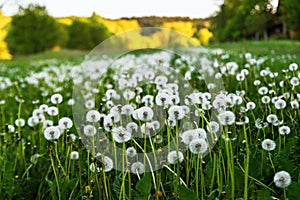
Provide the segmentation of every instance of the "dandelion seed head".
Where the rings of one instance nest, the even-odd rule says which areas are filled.
[[[262,103],[266,104],[270,103],[270,99],[271,100],[269,96],[263,96],[261,99]]]
[[[8,126],[8,131],[9,133],[13,133],[15,131],[15,127],[12,125],[8,125],[7,128]]]
[[[70,159],[74,160],[78,160],[79,158],[79,153],[76,151],[72,151],[70,154]]]
[[[281,126],[279,129],[279,133],[282,135],[288,135],[289,134],[291,130],[290,127],[286,126]]]
[[[134,109],[132,105],[124,105],[121,109],[121,114],[126,115],[131,115],[133,113]]]
[[[290,102],[290,104],[293,110],[294,109],[299,109],[299,104],[297,100],[294,100]]]
[[[24,127],[25,125],[25,120],[21,118],[20,119],[16,119],[15,121],[15,125],[18,127]]]
[[[256,106],[257,105],[253,102],[248,102],[246,105],[247,109],[250,110],[254,110]]]
[[[277,187],[284,188],[288,187],[291,183],[291,177],[289,173],[285,171],[279,171],[281,172],[277,172],[274,177],[274,182]]]
[[[104,156],[103,161],[103,170],[106,172],[108,172],[112,170],[113,168],[113,161],[110,157],[106,156]]]
[[[278,99],[275,103],[275,108],[279,110],[280,109],[284,109],[286,106],[286,101],[282,99]]]
[[[131,158],[135,157],[137,154],[137,152],[135,148],[134,147],[130,147],[126,149],[126,155]]]
[[[208,145],[206,141],[203,139],[200,138],[192,140],[189,144],[189,150],[194,154],[199,154],[203,155],[207,150],[208,149]]]
[[[131,138],[131,132],[127,131],[124,127],[120,126],[118,127],[114,127],[112,130],[113,135],[113,139],[118,143],[121,143],[129,141]]]
[[[298,69],[298,65],[295,63],[291,63],[289,66],[289,70],[292,71],[296,71]]]
[[[160,93],[155,97],[155,101],[158,106],[166,106],[170,104],[171,104],[171,99],[169,94],[164,93]]]
[[[274,150],[276,148],[276,144],[273,140],[269,139],[264,139],[266,140],[263,140],[262,144],[262,148],[265,150],[270,151]]]
[[[169,118],[175,120],[179,120],[184,118],[185,116],[185,112],[183,108],[180,106],[174,105],[170,107],[168,111]]]
[[[235,116],[233,112],[229,111],[225,111],[221,112],[218,116],[221,124],[224,125],[231,125],[235,123]]]
[[[90,136],[90,137],[95,135],[97,132],[96,128],[92,125],[88,125],[84,126],[84,127],[83,131],[86,136]]]
[[[60,137],[61,133],[59,128],[56,126],[50,126],[52,127],[47,127],[44,131],[44,136],[47,140],[52,141],[52,140],[56,140]]]
[[[143,174],[145,170],[144,168],[145,168],[143,163],[142,163],[138,161],[139,162],[136,162],[132,163],[131,168],[131,172],[135,174]]]
[[[95,107],[95,103],[94,100],[87,100],[85,103],[85,107],[88,109],[93,109]]]
[[[99,112],[96,110],[91,110],[87,112],[86,117],[86,121],[94,123],[99,121],[101,116]]]
[[[209,122],[209,123],[206,128],[207,130],[208,131],[213,133],[217,133],[219,131],[220,127],[219,123],[215,122],[216,121],[213,121]]]
[[[57,107],[52,106],[48,108],[47,113],[49,116],[57,116],[59,112]]]
[[[277,122],[278,122],[278,117],[274,114],[269,114],[267,117],[267,122],[273,124]]]
[[[179,151],[174,151],[176,150],[169,152],[167,158],[169,164],[175,164],[179,162],[182,162],[184,159],[183,153]]]
[[[53,94],[50,99],[52,101],[50,102],[54,104],[58,104],[62,103],[63,99],[62,95],[60,94]]]
[[[144,121],[148,121],[152,120],[152,119],[154,115],[153,110],[149,107],[144,106],[144,107],[139,108],[138,111],[137,115],[138,115],[139,120]]]
[[[199,134],[198,134],[193,130],[190,130],[183,132],[181,136],[183,142],[188,145],[192,140],[199,138]]]
[[[73,123],[71,119],[67,117],[64,117],[60,119],[59,122],[59,127],[63,129],[63,130],[72,128],[73,124]]]

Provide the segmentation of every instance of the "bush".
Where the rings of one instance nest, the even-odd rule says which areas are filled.
[[[89,50],[93,48],[99,44],[101,42],[111,35],[107,29],[104,25],[97,22],[92,21],[94,20],[82,21],[77,19],[73,21],[72,25],[70,26],[68,30],[69,34],[69,40],[67,46],[68,48],[85,50]]]
[[[300,32],[299,32],[297,33],[296,33],[292,39],[295,40],[299,40],[300,42]]]
[[[269,38],[272,40],[287,40],[288,38],[288,36],[284,34],[280,33],[276,34],[274,34]]]
[[[47,12],[45,7],[33,5],[29,5],[26,9],[22,8],[20,14],[13,16],[10,31],[9,29],[7,40],[10,51],[14,54],[28,54],[41,52],[52,48],[56,46],[64,46],[67,40],[68,35],[62,24],[58,23],[53,17],[49,16]]]

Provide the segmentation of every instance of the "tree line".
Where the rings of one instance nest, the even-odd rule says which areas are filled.
[[[72,25],[67,26],[59,22],[53,17],[48,14],[44,6],[30,5],[26,8],[21,8],[18,14],[13,16],[10,24],[9,25],[8,33],[6,39],[9,49],[12,54],[30,54],[52,49],[56,47],[63,48],[79,49],[83,50],[92,48],[111,35],[111,34],[104,25],[96,22],[92,17],[85,20],[74,19]]]
[[[299,0],[279,0],[278,5],[274,5],[275,0],[224,0],[224,4],[221,5],[220,10],[211,20],[213,25],[214,40],[222,42],[225,41],[235,41],[243,39],[267,39],[271,38],[276,39],[286,39],[290,38],[295,39],[300,39],[300,5]]]
[[[90,50],[95,47],[104,40],[114,34],[122,33],[122,32],[143,27],[159,27],[173,29],[190,37],[195,41],[195,44],[203,45],[208,44],[213,35],[209,29],[209,25],[206,20],[200,19],[191,19],[187,17],[155,17],[155,16],[135,18],[123,18],[116,20],[105,19],[95,13],[90,17],[71,17],[55,18],[49,15],[45,7],[32,4],[25,8],[20,7],[19,13],[11,17],[10,22],[6,28],[5,40],[7,44],[9,51],[12,55],[21,54],[29,54],[41,52],[48,50],[63,48],[85,50]],[[150,37],[153,44],[148,44],[153,47],[154,44],[159,44],[162,37],[160,34],[155,32],[151,33],[141,31],[141,33],[130,40],[127,44],[131,46],[136,46],[136,43],[143,41],[146,37]],[[6,49],[4,45],[2,49]]]

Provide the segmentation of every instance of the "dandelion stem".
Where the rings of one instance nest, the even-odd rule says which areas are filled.
[[[246,145],[246,153],[245,158],[246,156],[246,162],[244,163],[245,167],[245,171],[244,184],[244,200],[247,200],[248,198],[248,177],[249,169],[249,165],[250,159],[249,161],[250,156],[250,152],[249,147],[247,135],[245,124],[243,124],[244,136],[245,141]]]
[[[54,174],[56,182],[57,187],[58,199],[60,200],[61,198],[60,193],[60,189],[58,177],[54,162],[51,151],[50,154],[51,165],[54,173]]]
[[[275,194],[278,195],[274,190],[266,185],[260,181],[249,175],[248,176],[248,177],[258,183],[262,186],[269,190]],[[245,171],[242,167],[239,162],[237,162],[238,166],[239,166],[243,173],[245,173]]]

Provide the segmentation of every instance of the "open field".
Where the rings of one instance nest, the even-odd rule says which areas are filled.
[[[300,43],[284,41],[250,42],[207,45],[206,50],[200,47],[180,49],[178,54],[160,51],[126,54],[114,60],[109,57],[103,57],[99,60],[88,60],[80,65],[88,52],[64,50],[23,57],[16,57],[13,61],[0,61],[0,200],[15,199],[98,199],[121,200],[172,199],[188,200],[205,199],[213,200],[222,199],[295,199],[299,198],[300,156],[299,124],[300,78]]]
[[[284,55],[291,54],[295,55],[300,56],[300,43],[299,41],[287,40],[280,41],[276,40],[272,41],[273,40],[269,40],[267,41],[250,41],[236,42],[226,43],[216,44],[212,44],[207,47],[212,48],[221,48],[227,51],[230,51],[242,53],[249,52],[253,53],[257,55],[273,55],[271,54],[280,55]]]

